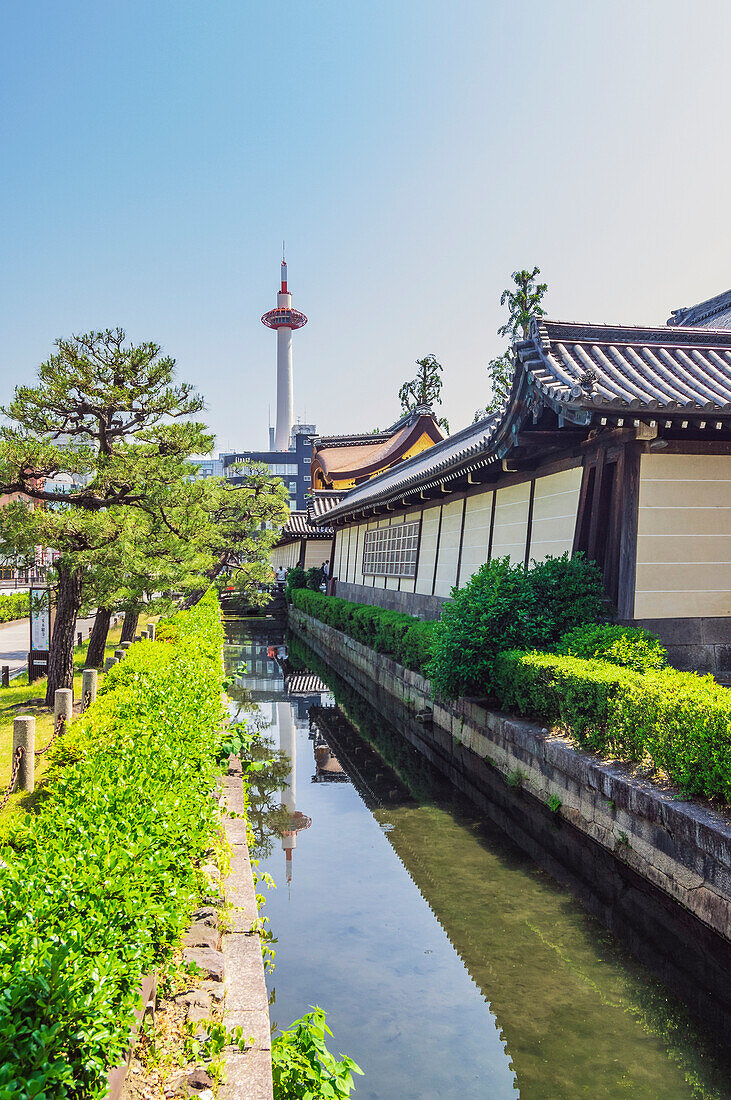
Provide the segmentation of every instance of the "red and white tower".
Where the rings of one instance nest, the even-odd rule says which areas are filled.
[[[294,421],[293,402],[292,331],[304,327],[308,319],[304,314],[292,308],[292,299],[287,287],[287,265],[283,254],[281,269],[281,284],[277,299],[277,307],[264,314],[261,319],[262,323],[268,327],[277,330],[277,405],[274,450],[283,451],[289,449],[291,433]]]

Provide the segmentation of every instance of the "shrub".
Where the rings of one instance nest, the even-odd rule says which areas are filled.
[[[300,589],[292,595],[293,605],[305,613],[350,636],[361,643],[391,656],[408,667],[425,674],[426,664],[431,655],[431,641],[437,624],[421,622],[412,616],[371,605],[351,603],[342,599]]]
[[[102,1096],[106,1090],[106,1069],[125,1055],[141,977],[164,960],[186,926],[203,882],[198,865],[216,833],[217,813],[211,794],[216,778],[215,754],[222,717],[222,633],[216,601],[212,591],[195,607],[174,617],[180,639],[164,645],[146,641],[131,646],[124,661],[109,672],[97,702],[71,728],[80,731],[78,759],[59,771],[36,817],[28,815],[13,833],[13,842],[0,851],[0,1091],[5,1100],[36,1097]]]
[[[498,653],[515,648],[546,648],[568,629],[589,618],[597,618],[603,609],[602,580],[598,569],[579,554],[571,560],[567,554],[560,558],[549,558],[526,571],[521,565],[511,563],[509,558],[494,559],[484,564],[463,587],[452,589],[452,600],[443,608],[440,627],[434,634],[433,657],[427,671],[436,694],[446,698],[486,693],[490,690],[493,665]]]
[[[307,570],[305,579],[307,588],[313,591],[319,591],[322,583],[323,574],[321,567],[312,567]]]
[[[307,583],[305,571],[301,567],[297,566],[289,570],[286,581],[286,590],[289,592],[305,588]]]
[[[719,797],[731,802],[731,691],[717,684],[711,676],[701,676],[668,668],[639,672],[598,660],[586,660],[570,656],[513,651],[501,654],[495,662],[493,686],[500,705],[524,715],[563,728],[583,747],[629,761],[646,761],[661,769],[689,795]]]
[[[353,1072],[362,1076],[363,1070],[349,1057],[342,1054],[339,1062],[326,1047],[325,1034],[332,1036],[332,1032],[325,1022],[325,1012],[316,1006],[272,1041],[271,1052],[274,1100],[313,1100],[317,1097],[348,1097],[354,1087]]]
[[[396,658],[403,666],[426,675],[426,671],[433,654],[434,635],[439,623],[435,621],[423,622],[416,620],[410,625],[402,636]]]
[[[655,635],[640,629],[610,624],[588,624],[568,632],[562,636],[556,649],[557,653],[588,659],[599,659],[640,672],[661,669],[667,666],[667,651]]]
[[[0,623],[8,622],[22,618],[29,614],[29,594],[26,592],[16,592],[6,595],[0,595]]]
[[[564,633],[577,627],[600,621],[606,614],[606,602],[604,594],[602,574],[596,564],[579,552],[572,557],[566,553],[558,558],[548,557],[539,563],[533,562],[528,572],[528,581],[536,602],[545,615],[547,626],[545,644],[555,643]]]

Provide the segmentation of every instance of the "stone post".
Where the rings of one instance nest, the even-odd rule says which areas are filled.
[[[30,792],[34,791],[35,741],[35,716],[19,716],[14,719],[13,728],[13,762],[19,747],[23,749],[18,775],[17,789]]]
[[[55,691],[54,698],[54,730],[60,730],[60,732],[65,732],[71,723],[73,714],[73,690],[69,688],[60,688]],[[63,719],[63,727],[60,729],[59,723],[59,719]]]
[[[113,665],[117,663],[115,656],[110,656],[105,659],[104,668],[104,672],[108,672]]]
[[[149,640],[154,641],[155,639],[156,623],[149,623],[147,628],[147,632]]]
[[[120,647],[124,653],[133,643],[130,641],[125,641],[120,643]]]
[[[85,709],[93,703],[96,699],[98,678],[96,669],[91,668],[89,669],[84,669],[82,675],[82,705]]]
[[[121,660],[124,656],[126,651],[121,648],[117,648],[114,653],[114,657],[117,661]]]

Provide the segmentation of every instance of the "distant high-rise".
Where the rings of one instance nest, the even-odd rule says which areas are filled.
[[[283,255],[281,267],[281,285],[277,297],[277,307],[261,316],[262,323],[268,327],[277,330],[277,398],[276,421],[273,449],[277,451],[288,450],[294,421],[293,401],[292,332],[304,326],[307,322],[307,317],[302,313],[292,308],[292,299],[287,286],[287,266]]]

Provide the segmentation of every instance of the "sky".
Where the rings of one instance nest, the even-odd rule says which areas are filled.
[[[547,314],[556,319],[662,325],[672,309],[694,303],[731,287],[728,224],[731,7],[727,0],[500,0],[349,0],[272,4],[216,0],[6,0],[0,7],[0,400],[7,403],[15,385],[30,383],[59,336],[120,325],[132,341],[155,340],[177,359],[179,376],[202,392],[217,449],[266,448],[269,408],[275,416],[276,335],[260,324],[260,315],[275,305],[282,239],[286,239],[290,291],[310,323],[294,335],[295,412],[325,434],[385,428],[399,416],[398,390],[423,355],[434,354],[444,366],[443,409],[454,431],[466,425],[488,396],[486,363],[502,351],[500,294],[514,269],[539,265],[548,287]]]

